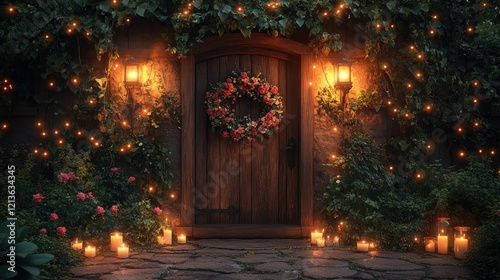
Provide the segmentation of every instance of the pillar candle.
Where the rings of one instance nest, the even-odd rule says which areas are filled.
[[[164,235],[163,237],[165,246],[166,245],[171,245],[172,243],[172,230],[168,229],[164,230]]]
[[[112,234],[111,235],[111,251],[117,251],[117,249],[123,242],[123,237],[121,233],[117,232],[116,232]]]
[[[316,240],[318,248],[319,247],[325,247],[325,239],[323,238],[317,238]]]
[[[71,244],[72,249],[77,250],[81,250],[83,247],[83,241],[79,240],[78,241],[78,237],[72,244],[72,246]]]
[[[121,246],[117,248],[117,257],[120,258],[128,258],[129,256],[129,247],[124,244],[121,245]]]
[[[163,236],[159,236],[157,237],[158,243],[159,245],[163,245],[164,243],[164,237]]]
[[[425,251],[428,252],[435,252],[435,244],[434,240],[430,240],[425,246]]]
[[[438,253],[443,254],[447,254],[448,252],[448,236],[444,235],[438,235]]]
[[[96,255],[96,248],[91,246],[87,246],[84,253],[85,257],[95,257]]]
[[[311,233],[311,244],[317,244],[317,241],[315,241],[319,238],[322,238],[323,233],[316,230],[312,232]]]
[[[465,254],[467,253],[468,249],[468,239],[463,237],[459,237],[461,238],[455,238],[454,242],[455,254],[455,258],[460,259],[465,259]]]
[[[368,252],[369,248],[369,244],[367,242],[363,241],[358,241],[357,244],[357,251],[362,252]]]
[[[178,236],[178,244],[185,244],[186,242],[186,236],[183,234],[182,234]]]
[[[339,246],[339,237],[337,236],[334,237],[333,245],[335,246]]]

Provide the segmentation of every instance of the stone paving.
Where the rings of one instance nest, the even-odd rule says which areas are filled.
[[[360,253],[348,248],[330,247],[319,248],[310,246],[307,240],[289,239],[282,240],[256,239],[205,239],[190,241],[184,245],[167,246],[145,252],[131,252],[130,257],[125,259],[119,259],[114,252],[105,252],[94,258],[87,258],[83,267],[74,267],[71,271],[76,279],[82,280],[97,279],[107,280],[158,279],[220,279],[224,280],[269,279],[380,279],[402,279],[406,280],[419,279],[472,279],[473,275],[470,270],[462,265],[463,261],[457,260],[451,255],[406,253],[386,251],[373,251],[366,253]]]

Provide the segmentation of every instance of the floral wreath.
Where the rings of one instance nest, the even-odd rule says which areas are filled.
[[[212,126],[212,131],[219,133],[225,138],[244,144],[256,141],[262,141],[271,137],[271,135],[277,133],[283,116],[283,105],[282,98],[278,92],[278,88],[269,84],[266,80],[260,77],[260,74],[256,76],[251,76],[249,72],[244,71],[240,72],[235,72],[223,82],[217,83],[211,90],[206,92],[206,99],[207,113]],[[237,98],[240,98],[244,96],[250,97],[261,104],[261,113],[259,118],[254,120],[248,115],[241,118],[235,118],[235,109],[230,108],[235,104]]]

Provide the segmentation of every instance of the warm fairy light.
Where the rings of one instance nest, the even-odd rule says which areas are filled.
[[[34,151],[35,154],[38,154],[39,151],[36,149]]]
[[[415,46],[414,45],[410,45],[409,48],[411,51],[415,50]]]
[[[437,14],[434,14],[432,17],[432,19],[437,20],[439,18]]]
[[[66,127],[69,127],[70,125],[69,121],[68,123],[67,121],[65,124]]]
[[[45,152],[44,151],[43,156],[48,156],[48,154],[49,153]]]
[[[77,84],[78,83],[78,79],[77,78],[73,78],[72,81],[73,84]]]
[[[479,82],[476,80],[474,81],[473,82],[473,86],[475,87],[479,86]]]
[[[426,147],[427,149],[431,149],[432,147],[432,145],[431,144],[427,144]]]
[[[418,237],[414,237],[414,242],[418,243],[419,240]]]
[[[432,110],[432,106],[430,105],[426,105],[425,108],[427,111],[431,111]]]
[[[457,130],[459,133],[463,132],[463,130],[460,126]]]
[[[41,122],[38,122],[37,125],[38,126],[40,127],[42,124]]]
[[[424,176],[420,173],[416,173],[416,175],[415,175],[417,179],[422,179],[423,177]]]
[[[338,130],[337,126],[336,128],[335,126],[333,129],[334,132],[337,132]]]
[[[312,86],[314,84],[311,82],[309,82],[309,85]]]
[[[341,12],[341,10],[339,8],[337,11],[336,9],[336,14],[340,14]]]
[[[118,5],[119,1],[117,0],[112,0],[112,4],[114,5]]]
[[[490,155],[493,155],[491,156],[495,155],[495,150],[491,150],[490,153]]]
[[[331,157],[332,159],[336,159],[336,155],[332,155]]]
[[[476,127],[479,127],[479,122],[474,122],[474,126]]]
[[[465,152],[464,151],[460,151],[459,154],[459,156],[463,158],[464,156],[465,158]]]
[[[325,12],[324,11],[323,16],[328,16],[328,14],[329,13]]]
[[[487,3],[485,2],[483,2],[482,5],[483,7],[487,7]]]
[[[68,34],[71,34],[73,30],[71,29],[73,28],[68,28],[67,31]]]
[[[378,30],[381,26],[381,24],[377,23],[376,26],[376,27]]]
[[[10,14],[11,12],[11,14],[15,12],[15,7],[11,5],[9,5],[7,9]]]
[[[423,54],[418,54],[417,57],[418,60],[422,60],[423,58]]]
[[[385,71],[386,70],[388,69],[388,65],[387,64],[383,64],[382,67]]]
[[[417,72],[416,75],[417,78],[422,78],[423,75],[421,74],[423,73]]]
[[[394,24],[390,24],[390,28],[393,28],[391,29],[395,28],[395,25]]]
[[[127,122],[125,121],[123,121],[122,124],[123,126],[127,126]]]
[[[398,111],[397,107],[396,109],[395,107],[393,110],[394,113],[397,113]]]
[[[184,15],[188,15],[189,13],[189,11],[188,10],[184,10],[183,13]]]
[[[75,27],[79,24],[75,21],[74,21],[70,24],[74,27]]]
[[[50,39],[50,35],[49,34],[45,34],[44,37],[45,40],[49,40]]]
[[[127,148],[131,148],[131,144],[127,144]]]
[[[3,124],[2,127],[2,129],[6,129],[8,127],[7,124]]]
[[[242,13],[243,11],[243,7],[241,6],[237,6],[236,9],[238,13]]]
[[[49,85],[48,83],[49,87],[54,87],[55,83],[51,81],[50,83],[49,81]]]
[[[429,32],[430,35],[433,36],[435,35],[435,30],[434,29],[430,29]]]
[[[58,130],[55,130],[54,133],[56,135],[60,134],[59,133]]]
[[[475,104],[479,103],[478,102],[478,99],[476,98],[475,98],[471,101]]]
[[[478,152],[480,154],[484,153],[483,152],[483,149],[479,149]]]
[[[172,193],[170,196],[173,200],[175,198],[175,194]]]
[[[90,140],[93,141],[94,139],[93,135],[91,138],[90,136]]]
[[[59,144],[63,144],[65,142],[63,140],[59,140],[58,142]]]
[[[126,22],[129,23],[131,22],[131,19],[130,18],[126,18]]]
[[[126,150],[124,148],[120,148],[120,152],[124,152]]]
[[[99,146],[99,142],[96,141],[94,144],[97,148]]]
[[[93,104],[94,102],[93,98],[92,100],[91,98],[89,101],[90,104]]]
[[[313,68],[314,69],[318,68],[317,67],[314,63]]]
[[[149,192],[153,192],[154,188],[153,187],[149,187]]]
[[[468,34],[470,34],[474,33],[474,27],[472,26],[468,26],[466,30]]]
[[[82,134],[81,130],[80,132],[79,130],[77,133],[78,136],[81,136]]]
[[[44,137],[48,134],[46,132],[42,132],[41,136],[42,134],[42,137]]]
[[[407,86],[407,88],[411,88],[414,86],[410,83],[408,83]]]
[[[86,34],[86,36],[90,36],[91,34],[91,32],[87,31]]]
[[[267,6],[268,8],[273,9],[277,9],[275,8],[279,7],[279,2],[270,2],[272,3],[268,3]]]
[[[392,105],[392,101],[390,100],[388,100],[387,103],[387,105],[390,105],[388,106]]]
[[[394,170],[394,166],[391,165],[388,167],[389,171],[393,171]]]
[[[409,118],[408,117],[410,116],[409,113],[405,113],[405,117]]]

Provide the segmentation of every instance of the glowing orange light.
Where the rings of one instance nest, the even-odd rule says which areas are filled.
[[[14,13],[15,9],[15,7],[11,5],[9,6],[8,7],[8,12],[10,13]]]
[[[412,88],[412,84],[410,83],[408,83],[407,86],[408,88]]]
[[[405,113],[405,117],[409,117],[409,114],[407,113]]]
[[[395,25],[393,24],[390,25],[391,28],[395,28]]]
[[[482,151],[484,150],[480,149],[479,148],[478,153],[482,154],[484,152]]]
[[[430,35],[433,36],[435,35],[435,30],[434,29],[430,29],[429,32]]]
[[[486,1],[485,3],[484,1],[482,4],[483,7],[486,7],[487,5]]]
[[[458,132],[462,132],[463,131],[462,128],[458,128],[458,130],[457,128]]]
[[[4,129],[8,128],[7,127],[7,124],[3,124],[2,127]]]
[[[131,148],[131,144],[127,144],[127,148]]]
[[[394,167],[392,165],[388,167],[389,171],[393,171],[394,169]]]
[[[46,136],[46,132],[42,132],[42,136],[45,137]]]
[[[470,26],[468,27],[467,27],[466,31],[468,32],[466,33],[472,34],[470,33],[474,33],[474,27]]]
[[[439,19],[438,18],[438,15],[436,14],[431,17],[435,20]]]
[[[429,111],[433,108],[432,107],[431,105],[427,105],[426,108],[427,111]]]
[[[324,12],[323,15],[326,16],[329,14],[326,12]]]
[[[376,24],[376,28],[378,29],[382,26],[380,24]]]
[[[396,109],[395,107],[393,110],[394,113],[397,113],[398,111],[397,107]]]
[[[464,157],[465,156],[465,152],[461,151],[459,154],[460,157]]]
[[[313,65],[313,69],[316,69],[318,67],[315,65]]]
[[[127,124],[126,120],[125,122],[124,120],[122,123],[123,126],[126,126]]]
[[[90,140],[93,141],[94,139],[94,137],[90,137]]]
[[[153,187],[149,187],[149,192],[153,192],[154,188],[153,190]]]
[[[72,33],[73,30],[70,28],[68,28],[67,31],[68,33]]]
[[[48,34],[47,34],[43,37],[47,40],[51,39],[50,38],[50,35]]]
[[[423,55],[422,54],[418,54],[417,57],[419,60],[423,59]]]
[[[82,134],[81,130],[80,132],[79,130],[77,133],[78,136],[81,136]]]
[[[40,127],[42,124],[41,122],[38,122],[37,125],[38,126]]]
[[[94,144],[96,147],[99,146],[99,142],[95,142]]]
[[[69,127],[70,125],[69,121],[68,123],[67,121],[65,124],[66,127]]]
[[[479,125],[479,122],[475,122],[474,125],[476,127],[480,126]]]
[[[237,9],[237,10],[240,14],[243,10],[243,7],[242,6],[238,6]]]
[[[309,82],[309,85],[312,86],[314,84],[311,82]]]
[[[183,14],[186,15],[190,14],[189,13],[189,11],[188,10],[184,10]]]
[[[431,149],[432,147],[431,143],[430,145],[429,143],[426,147],[428,148],[426,149]]]
[[[479,84],[479,83],[476,79],[473,83],[473,84],[476,88]]]
[[[59,144],[63,144],[63,140],[59,140],[58,144],[59,142]]]
[[[410,45],[409,48],[410,50],[414,50],[415,48],[415,46],[414,45]]]
[[[36,148],[34,151],[35,155],[36,154],[39,152]]]
[[[495,150],[491,150],[490,153],[492,156],[495,155]]]
[[[89,103],[92,104],[94,103],[94,100],[90,99],[92,100],[89,100]]]
[[[392,101],[390,100],[388,100],[387,103],[388,105],[392,105]]]
[[[339,128],[335,127],[334,126],[333,131],[337,132],[339,130],[337,129]]]
[[[175,198],[175,194],[171,194],[170,196],[172,199]]]
[[[126,21],[128,23],[130,23],[131,19],[129,18],[127,18]]]
[[[416,177],[418,179],[420,179],[424,176],[422,174],[418,173],[417,172]]]
[[[78,79],[77,78],[73,78],[72,80],[73,84],[77,84],[78,83]]]
[[[90,36],[92,34],[90,32],[86,32],[86,36]]]
[[[382,68],[385,70],[389,67],[385,64],[381,66],[383,67]]]
[[[43,153],[44,156],[48,156],[48,153],[46,152]]]
[[[120,152],[124,152],[124,148],[120,148]]]
[[[58,130],[55,130],[54,133],[55,134],[57,135],[59,133]]]
[[[336,159],[336,155],[332,155],[331,157],[332,159]]]
[[[54,87],[55,83],[54,85],[54,82],[49,82],[49,87]]]
[[[342,11],[338,9],[337,11],[336,9],[336,14],[340,14],[341,12]]]
[[[478,103],[478,99],[474,98],[473,101],[474,104],[477,104]]]
[[[422,74],[418,72],[417,71],[416,76],[419,78],[423,77],[422,76]]]

